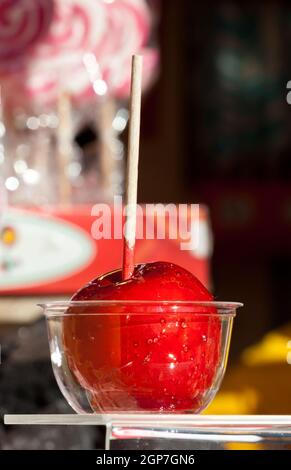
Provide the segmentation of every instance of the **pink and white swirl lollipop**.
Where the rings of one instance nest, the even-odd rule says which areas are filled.
[[[130,77],[130,63],[131,55],[144,49],[145,56],[144,77],[145,86],[149,83],[158,59],[157,50],[145,48],[151,30],[151,15],[147,3],[143,0],[114,0],[110,2],[103,0],[55,0],[55,7],[53,20],[45,37],[34,46],[28,61],[19,80],[19,75],[10,76],[8,86],[12,87],[11,102],[26,106],[51,106],[56,102],[61,89],[67,91],[75,101],[79,102],[96,97],[96,81],[106,84],[109,95],[120,98],[124,98],[129,95]],[[89,53],[94,57],[93,69],[88,68],[84,59]],[[12,86],[13,82],[17,84],[16,86]]]
[[[52,20],[54,5],[53,0],[0,0],[0,64],[1,70],[7,71],[18,68],[19,63],[29,51],[32,46],[43,37],[47,32]]]
[[[14,92],[10,101],[14,106],[18,105],[27,108],[49,108],[55,105],[62,91],[66,91],[70,96],[73,101],[77,104],[82,101],[93,98],[93,91],[88,74],[83,62],[83,56],[80,55],[78,61],[77,55],[70,64],[61,71],[56,68],[53,68],[45,73],[42,67],[32,65],[26,73],[21,84],[17,83],[20,80],[15,76],[14,83],[10,80],[11,91]]]
[[[53,21],[46,36],[43,41],[39,42],[33,50],[30,60],[34,67],[39,67],[50,70],[54,68],[58,71],[63,70],[80,61],[80,55],[97,48],[103,36],[106,25],[105,9],[102,0],[55,0],[55,11]]]
[[[89,76],[83,62],[83,56],[87,51],[95,50],[103,37],[107,19],[103,0],[55,0],[55,6],[53,20],[46,35],[32,48],[30,56],[22,72],[21,81],[18,76],[10,77],[11,83],[19,81],[18,87],[10,100],[27,106],[42,105],[51,105],[55,103],[61,90],[65,90],[76,98],[81,97],[87,92],[89,85]]]
[[[142,53],[144,56],[143,79],[143,89],[148,88],[154,77],[158,62],[158,53],[157,49],[144,47],[148,41],[151,28],[151,13],[145,0],[114,0],[110,3],[103,0],[106,8],[107,20],[107,27],[99,47],[95,52],[95,57],[92,53],[90,59],[86,64],[91,83],[88,89],[87,97],[90,98],[94,95],[93,89],[98,96],[99,84],[103,93],[104,89],[104,83],[109,95],[116,98],[123,99],[129,96],[130,89],[131,57],[134,53]]]
[[[115,82],[122,81],[123,65],[133,54],[138,52],[146,43],[148,39],[151,27],[151,15],[147,3],[143,0],[115,0],[105,4],[107,15],[107,26],[103,40],[98,48],[95,52],[101,68],[103,72],[103,78],[111,89],[111,79],[114,77]]]

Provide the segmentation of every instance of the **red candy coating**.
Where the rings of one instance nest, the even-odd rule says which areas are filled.
[[[219,319],[212,314],[216,312],[213,307],[194,307],[193,312],[177,310],[162,304],[157,306],[153,312],[153,306],[141,308],[138,304],[122,307],[117,304],[112,307],[74,307],[72,316],[66,318],[64,324],[64,347],[70,370],[87,393],[88,398],[94,410],[111,412],[126,411],[167,411],[178,412],[184,410],[199,411],[205,396],[213,381],[219,360],[221,325]],[[213,297],[197,278],[184,269],[171,263],[157,262],[136,266],[133,276],[130,280],[122,281],[122,271],[116,271],[99,277],[80,290],[73,296],[72,301],[108,300],[155,301],[212,301]]]

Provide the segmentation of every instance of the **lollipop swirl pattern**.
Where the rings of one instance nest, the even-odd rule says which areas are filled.
[[[119,0],[112,3],[105,4],[107,15],[107,20],[108,24],[107,31],[96,54],[100,61],[100,64],[104,72],[104,77],[113,88],[119,80],[124,64],[127,63],[132,54],[137,53],[141,47],[145,45],[148,39],[151,24],[150,13],[145,2],[138,0]]]
[[[57,0],[53,21],[44,40],[40,42],[35,48],[32,54],[31,60],[43,67],[61,66],[63,67],[79,60],[79,55],[96,48],[104,34],[105,26],[105,11],[102,2],[89,0]]]
[[[13,68],[15,65],[15,59],[23,57],[37,41],[45,35],[51,22],[53,14],[53,0],[0,0],[0,65],[5,68],[9,67]]]
[[[31,50],[29,58],[22,67],[22,76],[20,82],[18,74],[10,74],[3,77],[10,99],[11,106],[19,105],[26,106],[49,106],[55,103],[61,89],[65,90],[78,99],[88,88],[89,79],[88,74],[83,64],[83,57],[86,52],[97,48],[98,43],[103,36],[106,25],[105,12],[103,1],[81,0],[54,0],[54,15],[46,34],[39,40]]]
[[[151,29],[151,13],[145,0],[116,0],[110,3],[103,0],[54,0],[53,17],[46,32],[35,44],[31,46],[29,56],[23,62],[23,56],[19,60],[21,75],[9,71],[6,76],[2,76],[2,81],[5,85],[11,106],[38,107],[50,107],[56,103],[61,90],[67,91],[78,105],[85,100],[92,100],[98,96],[95,84],[99,79],[106,84],[106,90],[110,96],[123,99],[129,95],[130,83],[130,62],[132,54],[140,52],[144,53],[144,76],[143,84],[146,88],[150,83],[158,61],[158,53],[156,49],[147,47]],[[92,72],[84,59],[89,53],[94,59]]]
[[[106,8],[108,20],[108,28],[100,47],[96,52],[96,55],[99,59],[104,80],[108,84],[109,92],[115,97],[123,99],[129,96],[130,86],[131,55],[137,53],[142,53],[144,57],[143,88],[147,88],[150,84],[153,75],[158,63],[158,51],[154,48],[145,47],[148,42],[152,25],[151,13],[145,1],[141,0],[119,0],[114,2],[106,4]],[[112,34],[108,33],[112,30]]]

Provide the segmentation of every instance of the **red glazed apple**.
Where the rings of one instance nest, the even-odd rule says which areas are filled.
[[[164,301],[212,301],[213,297],[194,275],[179,266],[164,262],[136,265],[133,278],[122,282],[122,271],[116,271],[99,277],[80,290],[73,296],[72,301],[110,300],[118,303],[110,307],[74,307],[71,315],[67,316],[64,323],[64,347],[70,370],[83,388],[87,390],[87,395],[92,407],[96,411],[116,412],[121,411],[167,411],[177,412],[185,410],[199,411],[203,400],[213,381],[219,359],[221,326],[213,307],[196,307],[183,313],[179,306],[167,305]],[[137,301],[154,301],[143,305]],[[121,303],[128,300],[132,301],[131,305]]]

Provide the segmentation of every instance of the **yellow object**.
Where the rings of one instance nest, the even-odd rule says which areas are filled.
[[[16,232],[14,228],[9,226],[6,226],[5,228],[4,226],[1,232],[1,239],[2,243],[6,245],[10,245],[10,246],[14,244],[16,240]]]
[[[262,444],[252,443],[228,443],[225,445],[225,449],[228,450],[264,450],[264,446]]]
[[[291,323],[276,331],[268,333],[259,343],[246,349],[242,355],[241,360],[237,366],[229,368],[220,391],[215,399],[205,412],[205,414],[291,414]]]
[[[249,348],[242,354],[242,363],[247,366],[251,366],[263,364],[286,363],[287,359],[288,351],[289,347],[288,343],[291,337],[291,330],[288,338],[287,334],[276,332],[272,332],[267,334],[260,343]]]

